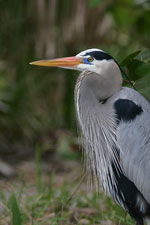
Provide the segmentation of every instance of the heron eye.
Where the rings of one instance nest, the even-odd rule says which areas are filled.
[[[90,62],[94,61],[94,58],[93,57],[89,57],[88,60]]]

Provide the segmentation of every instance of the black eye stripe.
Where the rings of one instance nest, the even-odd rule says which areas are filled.
[[[104,52],[98,51],[91,51],[93,52],[88,52],[83,56],[87,56],[88,55],[95,58],[97,60],[103,60],[104,59],[109,60],[113,59],[111,56]]]

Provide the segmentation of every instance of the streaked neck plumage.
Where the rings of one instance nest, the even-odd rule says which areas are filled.
[[[117,166],[118,163],[115,148],[119,148],[116,142],[116,130],[115,113],[111,103],[109,102],[109,98],[121,89],[122,80],[121,75],[119,68],[116,63],[112,60],[111,71],[108,66],[101,74],[97,74],[93,72],[86,71],[81,74],[78,79],[76,84],[75,91],[75,96],[76,110],[77,116],[82,133],[87,167],[88,171],[92,171],[94,177],[100,178],[101,183],[104,189],[107,194],[112,193],[113,195],[113,186],[115,186],[115,182],[112,186],[112,182],[116,180],[113,178],[113,174],[111,162],[114,161]],[[101,101],[107,99],[105,104]],[[108,175],[113,179],[107,179]]]

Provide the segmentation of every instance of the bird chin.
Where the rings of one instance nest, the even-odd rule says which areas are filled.
[[[83,71],[83,69],[76,67],[60,67],[58,68],[68,69],[72,70]]]

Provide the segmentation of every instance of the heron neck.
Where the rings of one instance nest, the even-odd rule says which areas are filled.
[[[112,81],[108,83],[104,78],[98,75],[92,74],[89,72],[83,72],[79,77],[76,85],[75,92],[75,96],[76,108],[77,116],[84,140],[84,147],[87,157],[86,156],[88,168],[89,166],[95,175],[99,177],[103,185],[106,192],[109,193],[112,186],[109,182],[107,178],[109,173],[113,178],[112,166],[111,162],[116,160],[113,150],[113,146],[117,146],[115,133],[116,128],[114,112],[111,102],[109,100],[104,104],[101,103],[100,100],[108,98],[117,92],[121,87],[121,82]],[[107,164],[107,169],[105,165],[105,164]],[[106,168],[104,172],[104,168]],[[113,86],[113,88],[110,87]]]

